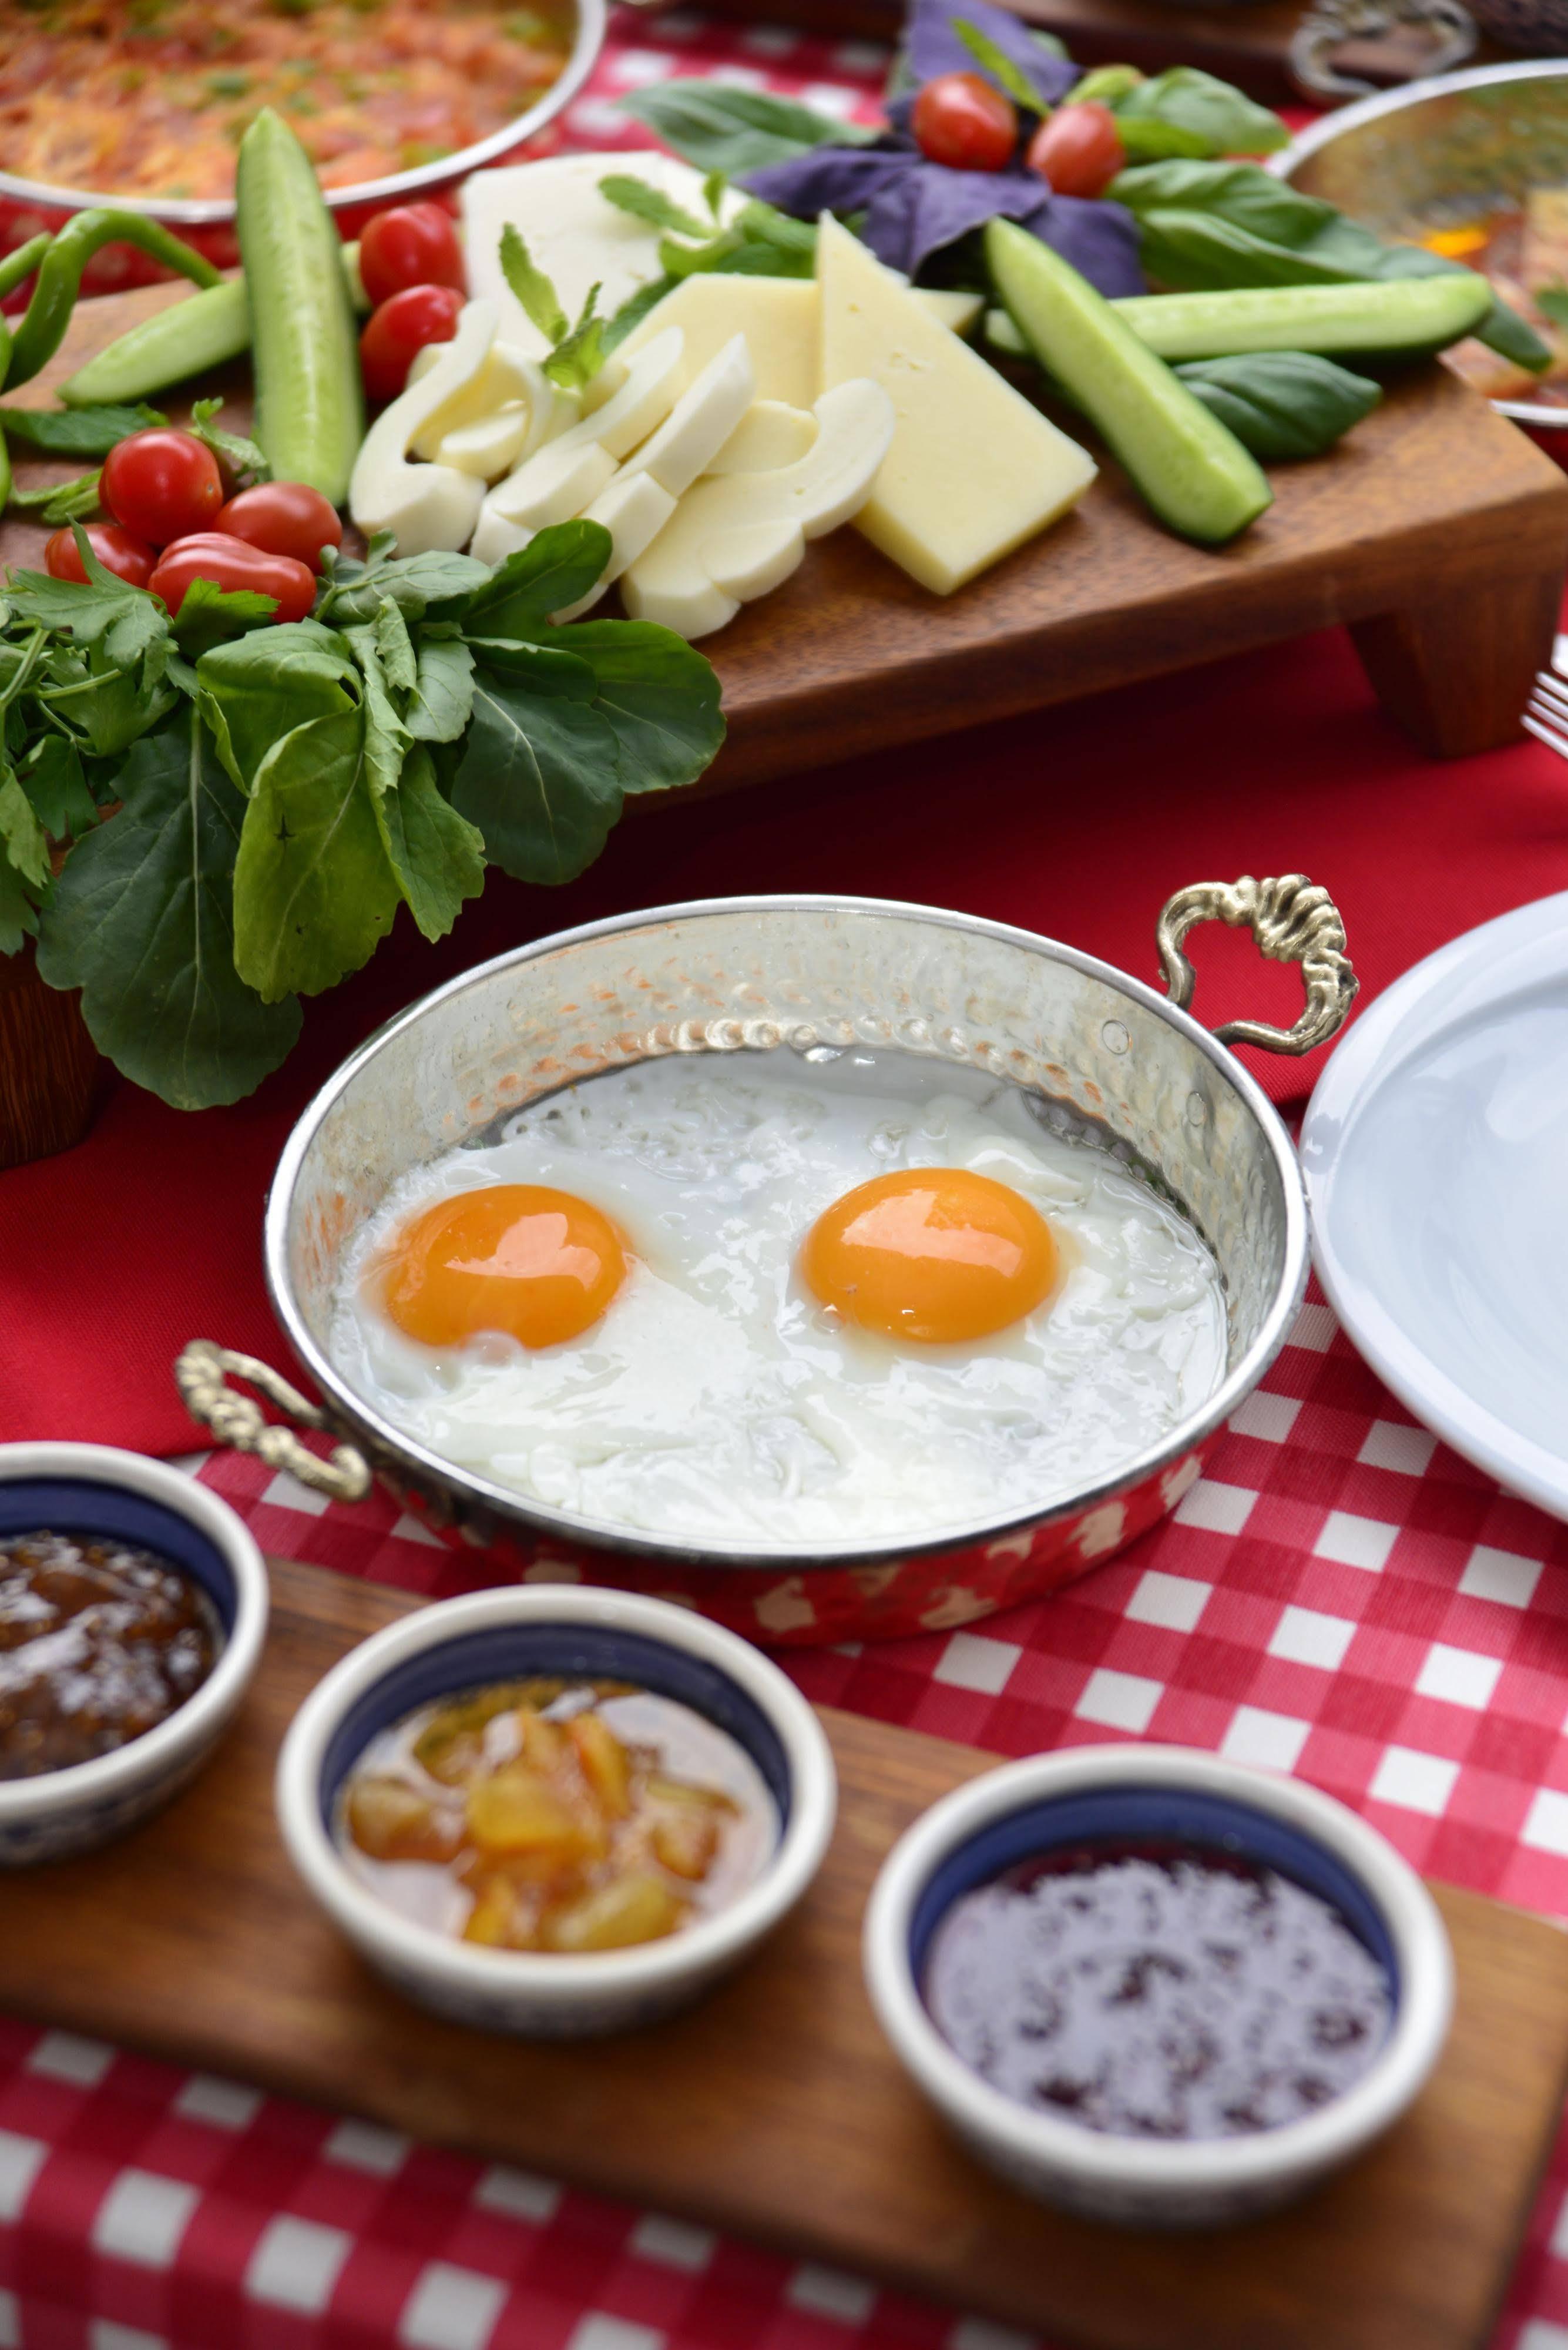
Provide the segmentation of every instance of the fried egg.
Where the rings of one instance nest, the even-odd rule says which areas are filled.
[[[349,1246],[335,1300],[329,1347],[339,1373],[383,1417],[437,1455],[549,1506],[603,1525],[764,1549],[906,1537],[1033,1508],[1116,1471],[1203,1403],[1225,1375],[1225,1322],[1219,1269],[1193,1227],[1107,1149],[1045,1124],[1020,1088],[976,1071],[889,1053],[812,1051],[673,1057],[598,1076],[529,1106],[492,1139],[410,1171]]]

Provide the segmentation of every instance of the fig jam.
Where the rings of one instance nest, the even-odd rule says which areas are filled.
[[[0,1781],[30,1777],[80,1763],[119,1748],[152,1728],[184,1703],[212,1671],[223,1638],[217,1613],[204,1593],[175,1565],[157,1554],[109,1540],[42,1531],[0,1538]]]
[[[1371,2066],[1390,2029],[1394,2006],[1386,1971],[1333,1905],[1284,1876],[1222,1848],[1168,1838],[1094,1842],[1026,1861],[957,1899],[936,1929],[926,1961],[922,1995],[938,2029],[978,2075],[1017,2102],[1100,2133],[1168,2139],[1210,2139],[1267,2130],[1298,2119],[1351,2088]]]

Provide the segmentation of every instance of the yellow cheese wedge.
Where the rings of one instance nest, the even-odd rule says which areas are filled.
[[[1064,514],[1083,494],[1097,470],[1091,459],[923,306],[914,293],[833,218],[825,214],[818,228],[817,276],[821,302],[821,383],[825,390],[860,377],[880,382],[893,400],[897,420],[891,447],[855,525],[923,587],[949,594]]]

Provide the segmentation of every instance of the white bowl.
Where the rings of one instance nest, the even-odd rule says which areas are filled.
[[[585,2036],[642,2025],[685,2005],[745,1957],[795,1904],[815,1875],[834,1829],[837,1783],[829,1745],[811,1708],[777,1668],[738,1637],[662,1600],[588,1588],[536,1587],[490,1590],[434,1605],[387,1627],[345,1656],[301,1706],[280,1752],[275,1788],[278,1820],[289,1854],[313,1894],[362,1955],[410,1998],[441,2014],[483,2029],[543,2037]],[[332,1807],[352,1765],[373,1736],[424,1703],[485,1682],[554,1671],[627,1679],[689,1704],[736,1738],[762,1771],[784,1819],[780,1841],[763,1876],[727,1908],[664,1939],[626,1950],[576,1955],[503,1951],[451,1939],[400,1917],[358,1881],[341,1859],[331,1833]]]
[[[207,1680],[163,1722],[119,1749],[81,1763],[31,1778],[0,1781],[0,1866],[20,1866],[88,1850],[119,1835],[172,1795],[196,1773],[231,1720],[256,1669],[268,1625],[269,1584],[262,1555],[245,1526],[223,1502],[181,1472],[136,1453],[91,1444],[29,1442],[0,1445],[0,1535],[36,1531],[107,1536],[157,1551],[185,1570],[213,1600],[224,1627],[225,1641]]]
[[[1452,1960],[1444,1927],[1423,1884],[1388,1843],[1343,1805],[1306,1786],[1179,1747],[1118,1745],[1073,1751],[1010,1763],[951,1793],[913,1824],[882,1866],[867,1913],[863,1949],[867,1984],[880,2022],[907,2070],[980,2158],[1026,2193],[1102,2220],[1143,2226],[1199,2227],[1241,2220],[1288,2201],[1371,2144],[1415,2099],[1443,2048],[1453,2005]],[[1014,2102],[973,2074],[937,2030],[919,1995],[919,1972],[934,1927],[960,1895],[1054,1846],[1104,1833],[1188,1835],[1251,1855],[1324,1893],[1379,1950],[1396,1989],[1394,2026],[1370,2069],[1352,2089],[1303,2118],[1267,2131],[1214,2140],[1153,2140],[1101,2134]]]

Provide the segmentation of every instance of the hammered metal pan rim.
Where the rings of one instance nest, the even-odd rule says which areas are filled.
[[[369,1441],[378,1456],[409,1471],[409,1482],[454,1492],[465,1503],[533,1535],[673,1567],[780,1573],[879,1565],[1019,1537],[1116,1499],[1196,1452],[1255,1388],[1284,1345],[1304,1295],[1310,1263],[1304,1191],[1295,1152],[1278,1113],[1249,1070],[1200,1024],[1147,984],[1104,961],[1036,931],[918,902],[824,893],[778,893],[679,901],[579,925],[506,951],[445,983],[381,1025],[324,1083],[298,1118],[276,1165],[264,1212],[264,1267],[270,1304],[294,1354],[327,1402],[333,1425]],[[312,1336],[295,1300],[287,1268],[287,1232],[293,1199],[306,1153],[338,1098],[393,1038],[419,1024],[431,1010],[493,977],[582,943],[717,917],[813,912],[918,920],[940,930],[977,936],[1066,965],[1113,988],[1179,1031],[1233,1088],[1261,1130],[1279,1174],[1283,1204],[1282,1265],[1272,1302],[1247,1353],[1204,1403],[1161,1442],[1129,1459],[1103,1481],[997,1519],[955,1522],[929,1533],[805,1548],[760,1541],[691,1543],[551,1508],[445,1460],[387,1421],[348,1386]]]

